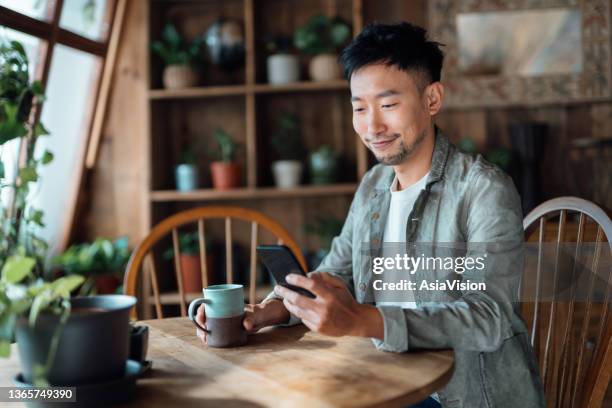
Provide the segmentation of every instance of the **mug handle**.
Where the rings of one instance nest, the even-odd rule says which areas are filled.
[[[196,325],[196,327],[205,332],[209,334],[211,333],[209,330],[199,325],[195,318],[194,312],[200,304],[205,303],[210,303],[210,299],[201,298],[200,298],[193,300],[190,304],[188,310],[188,316],[191,321]]]

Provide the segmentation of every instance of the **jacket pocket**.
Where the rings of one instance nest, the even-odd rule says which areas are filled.
[[[505,340],[497,351],[479,353],[479,365],[484,397],[487,407],[494,408],[500,408],[521,406],[522,407],[543,407],[543,396],[541,383],[533,354],[529,346],[526,342],[526,333],[519,333]]]

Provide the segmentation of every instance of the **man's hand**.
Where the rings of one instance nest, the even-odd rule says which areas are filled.
[[[286,323],[289,319],[289,314],[281,301],[276,299],[272,299],[260,304],[249,304],[245,306],[245,317],[243,321],[243,325],[247,333],[253,333],[265,327],[278,324]],[[205,327],[206,316],[203,303],[197,310],[196,320],[201,326]],[[207,333],[197,329],[197,335],[205,344],[207,341]]]
[[[342,280],[324,272],[313,272],[306,277],[295,274],[291,274],[286,277],[287,283],[304,288],[316,295],[314,300],[282,286],[275,286],[275,293],[283,298],[283,304],[289,312],[300,318],[305,325],[313,331],[330,336],[342,336],[347,335],[369,337],[384,339],[384,324],[379,311],[375,307],[358,303],[350,293]]]

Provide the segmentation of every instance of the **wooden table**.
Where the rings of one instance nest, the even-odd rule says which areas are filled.
[[[299,407],[404,406],[420,401],[446,384],[452,376],[454,364],[453,351],[428,351],[397,354],[377,351],[369,339],[349,337],[333,338],[311,332],[303,326],[287,328],[269,328],[250,336],[248,346],[231,349],[207,348],[195,335],[195,326],[184,317],[142,322],[150,326],[150,342],[148,356],[153,362],[153,369],[138,380],[137,390],[129,406],[134,407],[258,407]],[[18,370],[17,358],[10,359],[12,370],[5,366],[0,369],[0,385],[10,385],[10,379]]]

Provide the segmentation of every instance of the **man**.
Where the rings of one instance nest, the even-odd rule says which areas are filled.
[[[421,348],[436,349],[453,348],[455,352],[455,373],[448,385],[419,406],[466,407],[544,407],[537,365],[526,337],[526,328],[518,314],[515,295],[521,272],[521,256],[490,263],[486,270],[489,290],[437,291],[442,302],[428,302],[423,295],[414,293],[412,302],[379,302],[372,284],[378,276],[373,274],[371,259],[364,255],[363,248],[372,247],[375,254],[382,242],[418,243],[422,242],[505,243],[520,247],[523,241],[522,218],[519,198],[511,181],[504,173],[481,158],[460,153],[434,125],[433,119],[443,106],[444,88],[440,81],[443,56],[438,43],[427,40],[425,30],[407,23],[395,25],[368,25],[342,53],[341,61],[350,84],[354,129],[380,162],[365,175],[356,193],[341,234],[334,239],[330,253],[309,278],[290,274],[287,282],[310,290],[317,298],[311,299],[280,286],[261,304],[247,306],[245,328],[252,333],[265,326],[301,322],[313,331],[332,336],[369,336],[380,350],[402,352]],[[197,318],[204,325],[204,313],[201,307]]]

